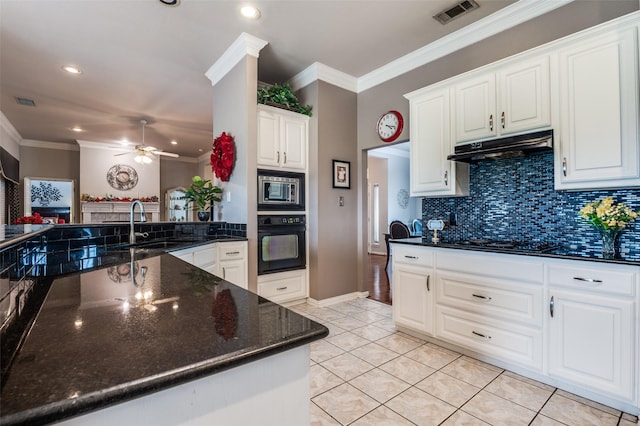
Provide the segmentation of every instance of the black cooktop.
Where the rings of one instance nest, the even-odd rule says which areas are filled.
[[[504,250],[509,250],[531,252],[538,252],[543,253],[555,250],[559,247],[559,245],[546,242],[523,241],[513,240],[508,240],[476,239],[467,239],[469,240],[464,240],[449,242],[450,245],[471,246],[490,248],[494,248]]]

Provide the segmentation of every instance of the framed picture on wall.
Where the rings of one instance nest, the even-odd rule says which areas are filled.
[[[350,189],[350,162],[346,161],[336,160],[332,160],[333,164],[333,188]]]

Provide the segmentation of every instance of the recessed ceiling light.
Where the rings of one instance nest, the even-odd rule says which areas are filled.
[[[62,69],[71,74],[73,74],[77,75],[82,74],[82,72],[79,68],[69,65],[65,66],[63,66]]]
[[[83,129],[78,126],[76,126],[71,129],[71,130],[75,132],[83,132]]]
[[[171,142],[172,145],[176,145],[179,143],[177,141],[173,140]]]
[[[120,144],[124,146],[127,146],[131,143],[125,138],[123,138],[120,142]]]
[[[203,152],[203,149],[201,148],[198,149],[199,152]]]
[[[258,19],[260,16],[260,11],[256,8],[252,6],[248,5],[241,7],[240,12],[245,18],[252,19]]]
[[[163,4],[169,6],[178,6],[180,2],[180,0],[158,0]]]

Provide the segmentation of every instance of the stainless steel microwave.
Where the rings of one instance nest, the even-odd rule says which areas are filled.
[[[302,173],[286,172],[258,169],[258,211],[273,211],[277,210],[290,211],[305,211],[305,175]]]

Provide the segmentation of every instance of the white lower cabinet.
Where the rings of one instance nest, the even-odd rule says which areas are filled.
[[[435,276],[433,266],[433,257],[432,253],[414,250],[405,246],[394,245],[392,258],[393,282],[393,317],[396,324],[404,326],[416,331],[425,333],[429,335],[433,335],[433,321],[434,315],[433,308]]]
[[[217,242],[209,244],[196,246],[169,252],[172,255],[241,287],[248,289],[247,272],[248,265],[247,260],[247,241],[234,241],[232,242]]]
[[[247,254],[247,242],[243,241],[235,242],[217,242],[217,257],[218,261],[217,270],[217,275],[230,282],[248,290],[248,284],[247,271],[248,267]]]
[[[258,276],[258,294],[272,301],[280,303],[288,302],[307,297],[307,277],[306,270],[294,270]]]
[[[582,262],[570,262],[566,264],[549,264],[548,346],[549,375],[567,380],[572,383],[590,388],[595,391],[628,401],[634,401],[635,395],[634,386],[638,365],[635,341],[637,337],[636,306],[636,294],[638,286],[637,268],[620,266],[616,267],[600,266]]]
[[[476,351],[539,371],[542,369],[543,349],[542,320],[543,272],[543,262],[508,256],[475,252],[463,252],[448,250],[440,250],[435,253],[436,261],[436,336]]]
[[[639,266],[426,247],[393,243],[393,309],[394,321],[400,330],[413,331],[465,350],[489,357],[502,366],[613,407],[633,412],[640,408],[640,366],[638,354],[639,331],[638,314],[640,271]]]

